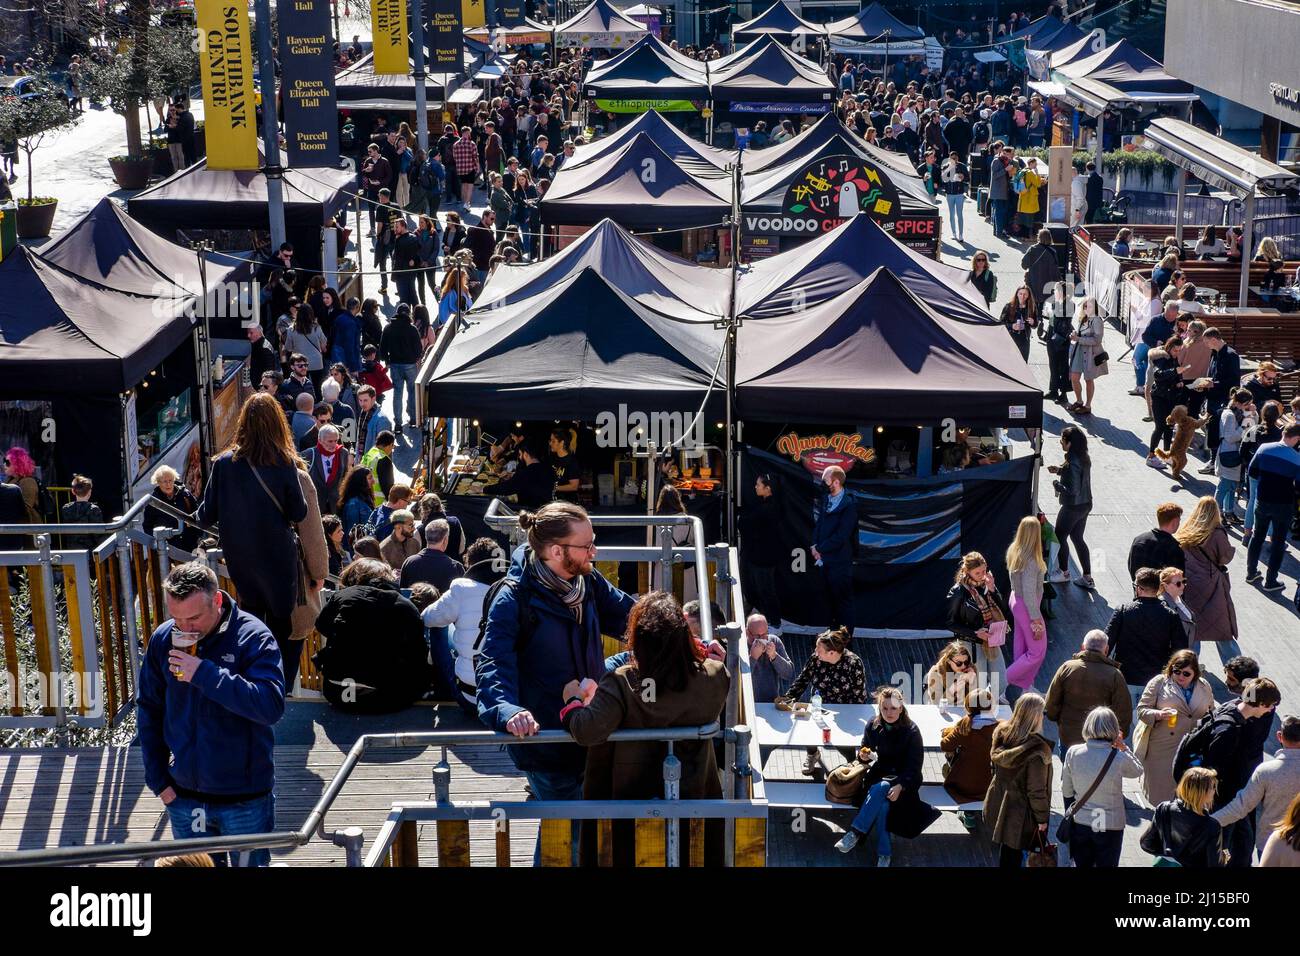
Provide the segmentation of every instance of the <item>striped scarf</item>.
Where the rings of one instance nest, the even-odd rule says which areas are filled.
[[[569,610],[573,613],[578,624],[581,626],[583,606],[585,599],[585,575],[579,575],[568,581],[562,578],[534,554],[529,560],[529,567],[536,580],[548,590],[554,593]]]

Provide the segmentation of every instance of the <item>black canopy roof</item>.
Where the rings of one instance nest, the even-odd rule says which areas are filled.
[[[1056,51],[1075,43],[1090,35],[1073,24],[1063,21],[1051,13],[1031,22],[1028,26],[1009,35],[1005,42],[1023,41],[1027,49],[1042,51]]]
[[[828,24],[827,29],[832,37],[863,42],[878,41],[876,42],[923,39],[925,35],[924,31],[918,27],[904,23],[877,3],[873,2],[855,15]]]
[[[658,314],[687,321],[712,322],[725,315],[729,307],[731,282],[728,271],[699,265],[664,251],[625,230],[606,218],[554,255],[529,264],[500,265],[492,273],[475,302],[474,311],[522,301],[533,296],[550,295],[553,288],[586,269],[594,270],[622,292]]]
[[[517,417],[591,420],[597,410],[617,410],[620,405],[645,413],[670,411],[695,412],[707,391],[722,345],[722,334],[711,321],[687,322],[663,316],[619,291],[593,268],[586,268],[553,287],[551,294],[468,314],[469,327],[457,330],[445,347],[432,353],[420,373],[420,384],[428,386],[430,407],[439,415]],[[711,406],[714,413],[723,406],[723,392],[717,389]]]
[[[834,230],[793,249],[756,262],[742,274],[738,283],[738,313],[748,318],[764,318],[789,314],[797,303],[800,308],[812,307],[850,290],[880,268],[886,269],[939,314],[958,321],[986,324],[993,322],[980,294],[968,280],[967,270],[942,263],[916,252],[886,233],[870,216],[859,214]]]
[[[995,324],[975,324],[946,320],[909,291],[899,278],[882,267],[848,292],[805,311],[767,319],[742,328],[737,345],[736,400],[740,418],[749,421],[826,421],[830,409],[842,410],[852,420],[899,425],[933,424],[948,416],[974,426],[1039,426],[1042,414],[1042,394],[1030,370],[1004,328]]]
[[[162,238],[129,217],[117,203],[106,197],[52,243],[40,250],[40,257],[66,271],[107,287],[138,295],[155,296],[161,294],[202,296],[203,284],[195,252]],[[244,271],[239,264],[219,256],[208,256],[207,281],[210,287]]]
[[[769,35],[761,37],[742,49],[711,64],[710,72],[712,97],[715,101],[808,102],[830,101],[837,87],[817,64],[790,51],[773,37]]]
[[[711,178],[726,178],[725,165],[735,162],[736,152],[713,147],[688,136],[655,110],[647,110],[630,123],[609,135],[577,148],[573,157],[565,162],[563,169],[573,169],[620,149],[638,134],[645,134],[680,167],[698,177]]]
[[[880,169],[898,191],[902,212],[914,215],[920,213],[938,215],[937,206],[926,190],[920,177],[905,156],[875,147],[859,137],[832,112],[827,114],[802,133],[776,146],[746,152],[744,166],[744,185],[742,205],[745,211],[772,211],[778,209],[790,184],[804,168],[819,159],[833,155],[856,155]]]
[[[615,58],[594,64],[589,70],[583,84],[586,97],[708,100],[710,93],[703,63],[686,57],[674,50],[652,33],[647,33]]]
[[[1059,66],[1053,64],[1053,70],[1061,72],[1072,80],[1086,79],[1100,82],[1123,92],[1186,94],[1192,92],[1191,85],[1167,73],[1160,62],[1151,57],[1124,38],[1092,55],[1072,60]]]
[[[0,392],[7,399],[34,399],[68,395],[111,395],[135,386],[189,337],[193,321],[186,315],[188,300],[167,296],[136,295],[99,285],[57,267],[26,247],[18,246],[0,265]]]
[[[128,199],[129,215],[166,239],[174,236],[178,229],[270,229],[266,177],[260,170],[241,171],[208,169],[205,159]],[[348,169],[315,168],[308,170],[285,169],[283,179],[286,230],[304,267],[317,267],[320,262],[320,227],[347,206],[356,184],[355,174]],[[287,158],[282,155],[281,163],[287,166]]]
[[[749,41],[765,35],[770,35],[787,42],[797,35],[825,36],[826,26],[809,22],[797,14],[781,0],[777,2],[753,19],[732,27],[733,38],[738,41]]]
[[[699,179],[683,169],[645,133],[637,133],[619,147],[591,161],[572,168],[567,164],[557,175],[539,204],[543,221],[548,224],[591,225],[607,217],[629,229],[681,228],[702,227],[722,222],[731,211],[730,183],[726,178]]]

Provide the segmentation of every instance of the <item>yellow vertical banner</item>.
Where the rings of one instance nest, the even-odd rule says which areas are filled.
[[[406,0],[370,0],[373,48],[373,71],[379,75],[408,75],[412,72],[409,59],[407,13]]]
[[[204,109],[207,163],[210,169],[253,170],[259,167],[257,146],[256,111],[249,14],[245,0],[195,0]]]
[[[486,26],[484,0],[461,0],[463,23],[463,29],[467,29]]]

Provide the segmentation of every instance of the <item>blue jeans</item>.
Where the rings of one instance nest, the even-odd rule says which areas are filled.
[[[1133,361],[1136,378],[1136,386],[1139,388],[1144,388],[1146,383],[1146,377],[1148,365],[1148,354],[1151,348],[1143,342],[1139,342],[1134,348],[1133,357]]]
[[[994,199],[990,201],[990,205],[992,213],[992,222],[994,230],[996,236],[1001,237],[1005,236],[1008,220],[1009,200]]]
[[[272,832],[275,826],[274,793],[245,802],[229,804],[207,803],[178,795],[166,808],[174,839],[180,840],[266,833]],[[265,867],[271,862],[269,848],[228,854],[213,854],[214,861],[218,866]],[[178,847],[177,852],[184,853],[184,847]]]
[[[1236,494],[1238,482],[1224,477],[1220,477],[1214,496],[1216,502],[1219,506],[1222,515],[1234,515]]]
[[[1247,571],[1250,576],[1257,571],[1265,536],[1271,531],[1270,551],[1267,563],[1266,583],[1276,582],[1286,552],[1288,535],[1294,508],[1289,504],[1281,504],[1257,502],[1251,539],[1247,553]]]
[[[560,771],[526,771],[525,775],[534,798],[539,801],[581,801],[583,797],[583,780],[581,775]],[[578,850],[580,821],[573,819],[571,844],[572,864],[576,866]],[[534,866],[541,866],[541,835],[539,827],[538,841],[535,848],[533,862]]]
[[[388,369],[393,385],[393,411],[392,416],[395,428],[402,425],[402,409],[404,390],[406,393],[407,421],[413,423],[415,418],[415,397],[417,364],[394,363]]]
[[[949,213],[950,225],[956,236],[964,236],[964,205],[965,195],[959,193],[955,194],[949,193],[946,198]]]
[[[891,856],[891,843],[886,824],[887,815],[890,805],[887,795],[892,785],[884,780],[874,784],[868,789],[866,797],[851,825],[852,829],[863,836],[868,835],[874,825],[877,831],[877,855]]]
[[[1252,478],[1248,478],[1247,501],[1244,518],[1244,523],[1247,528],[1253,528],[1257,489],[1258,485],[1258,479]]]

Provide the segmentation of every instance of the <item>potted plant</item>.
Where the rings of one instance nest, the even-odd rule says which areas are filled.
[[[193,22],[174,19],[150,24],[149,0],[132,0],[127,7],[133,41],[127,50],[106,61],[87,64],[83,69],[83,87],[94,98],[107,100],[113,111],[124,117],[128,150],[125,155],[111,157],[109,161],[117,184],[124,189],[142,189],[156,171],[169,170],[171,165],[165,140],[160,140],[161,158],[152,140],[146,145],[141,127],[140,108],[152,102],[169,99],[176,91],[187,92],[199,79],[198,53],[192,48]]]
[[[67,101],[43,69],[39,68],[30,74],[34,77],[16,94],[0,98],[0,141],[15,142],[25,158],[27,171],[27,197],[17,201],[16,227],[19,238],[38,238],[49,235],[57,207],[57,197],[34,197],[33,172],[33,155],[39,147],[52,141],[61,130],[75,124],[80,117],[70,111]]]

